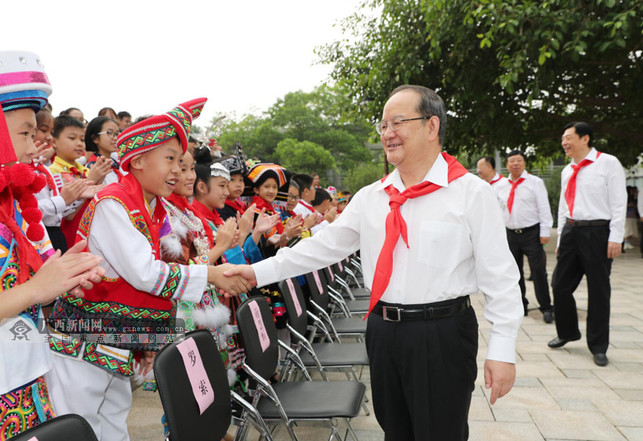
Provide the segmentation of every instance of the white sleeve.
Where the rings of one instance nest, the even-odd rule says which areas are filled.
[[[561,237],[566,220],[566,216],[568,212],[567,204],[564,196],[565,188],[565,183],[563,177],[564,172],[565,168],[561,173],[561,186],[559,200],[557,222],[557,247],[560,243]]]
[[[152,248],[146,237],[133,226],[126,210],[120,203],[107,198],[97,204],[88,239],[89,251],[102,257],[105,261],[101,264],[106,270],[106,277],[110,277],[110,273],[118,275],[138,290],[166,298],[196,302],[200,301],[207,284],[208,265],[190,265],[168,264],[155,258]]]
[[[60,196],[50,196],[48,187],[45,187],[42,191],[35,195],[38,201],[38,209],[43,213],[42,220],[44,225],[52,227],[59,226],[61,222],[66,206],[64,199]]]
[[[311,227],[311,234],[314,235],[318,233],[329,225],[331,224],[326,220],[324,219],[323,221],[316,225]]]
[[[540,237],[549,237],[553,223],[553,219],[549,202],[547,190],[542,179],[538,178],[535,182],[535,187],[540,226]]]
[[[352,199],[340,216],[331,224],[312,237],[304,239],[291,248],[283,248],[273,257],[263,260],[252,265],[255,272],[258,286],[262,286],[319,269],[337,262],[359,249],[360,245],[360,221],[361,195],[359,191]]]
[[[627,192],[625,174],[624,170],[620,162],[614,156],[611,162],[607,180],[609,204],[612,215],[610,222],[610,232],[608,241],[619,243],[623,242],[625,230],[625,221],[627,209]]]
[[[471,238],[475,260],[475,270],[479,288],[485,296],[484,317],[492,324],[488,346],[487,359],[515,363],[516,355],[516,340],[524,312],[518,283],[519,273],[514,259],[509,249],[501,212],[495,202],[496,196],[491,188],[479,187],[475,195],[469,198],[466,213],[468,225],[471,232]]]
[[[637,204],[637,208],[639,213],[640,218],[643,219],[643,186],[638,192]]]

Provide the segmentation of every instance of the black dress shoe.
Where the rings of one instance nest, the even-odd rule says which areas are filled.
[[[605,353],[597,353],[593,355],[595,364],[598,366],[603,367],[608,365],[608,359]]]
[[[580,336],[579,336],[575,338],[568,339],[557,337],[548,342],[548,346],[551,348],[559,348],[572,341],[576,341],[580,339]]]
[[[547,310],[543,312],[543,318],[545,323],[552,323],[554,320],[554,314],[553,310]]]

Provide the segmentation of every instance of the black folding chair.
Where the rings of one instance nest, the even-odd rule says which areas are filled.
[[[81,416],[74,414],[67,414],[42,423],[12,438],[12,441],[28,441],[34,438],[38,441],[97,441],[96,435],[87,421]]]
[[[252,297],[244,302],[237,310],[237,321],[245,346],[246,357],[243,368],[257,384],[254,394],[253,404],[258,410],[266,422],[284,424],[292,440],[298,440],[294,430],[295,422],[308,422],[327,421],[331,429],[330,439],[340,438],[337,432],[337,419],[344,419],[353,439],[358,440],[348,420],[359,414],[361,404],[365,396],[365,385],[356,381],[312,381],[306,370],[301,369],[306,381],[269,383],[267,379],[271,378],[277,369],[279,354],[279,346],[294,353],[289,347],[278,340],[277,333],[267,301],[260,297]]]
[[[181,340],[165,346],[154,359],[154,371],[161,400],[165,413],[169,430],[168,440],[175,441],[221,440],[226,433],[231,423],[231,399],[235,400],[243,410],[242,417],[243,423],[248,422],[256,428],[264,439],[271,440],[271,434],[256,409],[231,390],[228,383],[228,377],[215,340],[208,330],[197,330],[187,333]],[[181,354],[177,346],[188,339],[192,339],[195,343],[214,394],[214,402],[201,413]],[[236,433],[243,432],[246,426],[242,425]]]

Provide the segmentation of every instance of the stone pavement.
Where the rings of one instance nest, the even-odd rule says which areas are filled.
[[[545,344],[555,336],[555,325],[543,323],[541,312],[534,308],[524,320],[517,341],[517,381],[512,391],[493,406],[489,404],[489,392],[484,388],[483,367],[490,324],[482,317],[483,295],[474,296],[472,300],[479,318],[480,329],[479,370],[469,416],[470,441],[562,441],[566,440],[643,441],[643,260],[637,248],[615,259],[612,270],[612,304],[610,332],[609,365],[602,368],[595,365],[584,338],[585,324],[581,323],[583,338],[560,349],[549,349]],[[162,440],[162,429],[160,422],[162,410],[157,393],[144,392],[139,389],[134,394],[134,402],[128,421],[132,441]],[[383,435],[371,411],[371,416],[359,416],[351,423],[361,441],[384,440]],[[330,431],[325,427],[298,427],[296,431],[301,441],[326,440]],[[584,280],[576,295],[580,321],[585,321],[587,305],[586,286]],[[547,246],[548,256],[548,271],[550,278],[555,264],[552,244]],[[533,308],[537,306],[533,290],[533,283],[528,282],[528,297]],[[286,431],[279,430],[275,439],[287,440]],[[364,370],[362,380],[368,384],[368,370]],[[256,440],[256,435],[247,439]]]

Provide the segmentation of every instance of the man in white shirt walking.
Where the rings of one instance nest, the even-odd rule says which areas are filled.
[[[542,180],[526,171],[526,157],[520,150],[514,150],[506,156],[506,166],[510,173],[509,179],[497,184],[497,192],[502,203],[508,243],[520,272],[520,286],[525,316],[528,311],[528,301],[526,297],[526,288],[523,267],[524,255],[528,259],[537,300],[545,322],[551,324],[554,320],[554,313],[548,286],[544,251],[542,246],[549,242],[550,232],[553,222],[547,191]]]
[[[441,151],[446,129],[446,109],[440,97],[431,90],[420,86],[400,86],[392,92],[383,110],[382,121],[377,125],[387,160],[397,168],[388,176],[360,190],[337,219],[321,232],[289,249],[283,249],[274,257],[250,266],[239,267],[225,274],[241,274],[261,286],[327,266],[360,249],[365,283],[371,290],[371,304],[366,336],[375,414],[387,440],[466,440],[468,436],[468,412],[477,371],[478,327],[470,296],[481,290],[485,296],[485,317],[492,323],[484,372],[485,386],[491,389],[490,400],[492,405],[512,388],[515,378],[515,340],[523,316],[518,284],[519,275],[509,249],[494,191],[488,184],[471,174],[451,156]]]
[[[584,274],[587,278],[588,294],[587,331],[587,343],[597,365],[605,366],[609,363],[606,354],[609,344],[610,288],[610,276],[612,259],[620,255],[624,233],[627,199],[624,169],[617,158],[609,154],[598,152],[593,146],[593,132],[588,123],[575,122],[566,125],[562,139],[562,146],[567,156],[572,158],[572,162],[564,168],[561,174],[561,191],[558,216],[558,234],[557,263],[552,279],[557,336],[547,344],[552,348],[558,348],[581,338],[575,301],[573,295]]]

